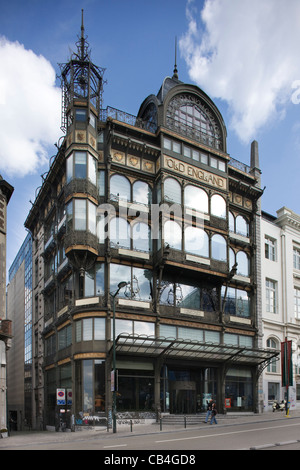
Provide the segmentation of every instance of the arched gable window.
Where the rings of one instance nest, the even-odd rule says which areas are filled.
[[[203,103],[200,98],[195,95],[184,93],[172,98],[167,108],[166,121],[167,127],[193,139],[217,149],[223,149],[222,136],[220,126],[213,113],[208,106]]]

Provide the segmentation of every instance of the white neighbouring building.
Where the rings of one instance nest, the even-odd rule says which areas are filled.
[[[285,207],[284,207],[277,211],[277,217],[262,212],[261,236],[262,268],[262,301],[263,347],[279,349],[282,342],[286,339],[292,341],[293,359],[293,386],[289,387],[290,411],[300,408],[300,215]],[[264,410],[268,411],[272,410],[272,403],[276,400],[284,400],[286,390],[281,385],[281,364],[280,360],[274,360],[263,372],[263,386]]]

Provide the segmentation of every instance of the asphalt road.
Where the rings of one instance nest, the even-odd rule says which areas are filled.
[[[0,451],[5,450],[102,450],[99,464],[102,458],[104,463],[124,464],[134,467],[140,464],[162,464],[162,462],[155,462],[155,456],[162,454],[167,455],[165,451],[170,451],[170,459],[174,455],[187,456],[180,459],[186,459],[186,463],[193,464],[191,460],[195,455],[195,463],[200,463],[198,451],[207,450],[300,450],[300,417],[296,418],[228,425],[203,425],[187,429],[125,435],[106,433],[50,433],[32,434],[32,439],[28,436],[25,440],[18,436],[6,439],[0,441]],[[112,459],[117,458],[121,459],[122,455],[129,457],[139,457],[136,461],[111,461],[104,462],[105,458]],[[152,461],[148,460],[151,455]],[[179,463],[184,464],[183,460]]]

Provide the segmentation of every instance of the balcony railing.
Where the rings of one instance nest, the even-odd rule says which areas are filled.
[[[120,110],[110,107],[106,107],[108,108],[100,110],[100,114],[99,118],[101,121],[105,121],[109,118],[143,129],[152,133],[156,133],[157,126],[154,122],[142,120],[141,118],[137,118],[136,116],[132,115]]]

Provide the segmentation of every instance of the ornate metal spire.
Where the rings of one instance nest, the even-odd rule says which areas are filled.
[[[172,78],[174,79],[178,79],[177,61],[177,37],[175,37],[175,63],[174,67],[173,76]]]
[[[91,62],[89,47],[85,33],[83,13],[82,8],[81,21],[81,33],[76,43],[77,51],[73,53],[69,61],[64,64],[59,64],[61,71],[60,77],[62,90],[62,123],[61,128],[65,133],[67,126],[67,111],[69,107],[73,105],[74,99],[84,100],[93,105],[97,112],[99,113],[102,106],[103,78],[105,69],[98,67]]]

